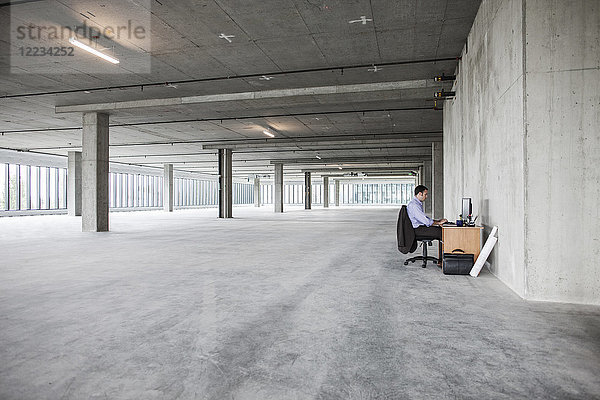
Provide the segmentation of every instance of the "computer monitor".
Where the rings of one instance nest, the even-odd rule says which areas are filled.
[[[472,213],[472,207],[471,198],[463,198],[462,201],[462,219],[470,222],[471,217]]]

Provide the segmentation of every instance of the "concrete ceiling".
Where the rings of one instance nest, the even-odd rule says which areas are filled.
[[[216,174],[216,148],[233,148],[234,175],[271,174],[273,161],[284,161],[287,174],[309,170],[339,173],[339,166],[350,172],[404,172],[431,158],[431,142],[442,140],[442,111],[434,109],[434,92],[452,85],[433,81],[434,75],[452,75],[481,0],[260,0],[198,0],[122,1],[43,0],[0,4],[0,87],[0,148],[24,150],[63,155],[81,146],[81,112],[57,113],[56,107],[157,99],[172,99],[217,95],[210,101],[149,107],[118,106],[110,109],[110,161],[152,166],[168,162],[180,170]],[[18,22],[37,25],[80,23],[83,17],[89,26],[106,27],[121,14],[133,15],[151,28],[151,44],[134,47],[124,39],[100,45],[114,46],[121,63],[115,66],[77,49],[77,57],[22,57],[17,67],[8,55],[17,53],[19,44],[8,28]],[[289,91],[293,89],[318,87],[337,88],[328,93]],[[230,99],[225,95],[246,92],[256,94],[250,99]],[[44,42],[49,46],[70,46],[67,38]],[[368,84],[369,90],[347,89],[358,84]],[[262,133],[268,127],[276,136],[270,140]],[[279,89],[281,97],[262,96]],[[228,40],[219,37],[222,33],[235,36]],[[395,89],[387,88],[381,83],[395,83]]]

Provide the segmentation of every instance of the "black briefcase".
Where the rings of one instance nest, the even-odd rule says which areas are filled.
[[[444,274],[453,275],[468,275],[470,272],[474,264],[474,254],[465,254],[443,253],[443,259],[442,270]]]

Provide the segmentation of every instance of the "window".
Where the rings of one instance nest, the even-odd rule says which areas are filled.
[[[67,209],[67,198],[68,194],[67,191],[68,187],[67,174],[67,169],[60,168],[58,169],[59,177],[59,203],[58,207],[62,209]]]
[[[19,191],[20,197],[19,202],[20,210],[26,210],[30,209],[29,197],[30,193],[30,177],[29,173],[30,171],[30,167],[21,165],[19,173]]]
[[[0,210],[6,210],[8,205],[7,199],[8,191],[7,193],[8,171],[8,165],[3,163],[4,164],[0,164]]]
[[[8,173],[8,210],[15,210],[19,209],[18,205],[19,199],[19,195],[18,191],[19,187],[18,166],[13,164],[9,164],[8,167],[9,172]]]
[[[40,209],[40,182],[39,178],[40,174],[40,167],[31,167],[30,170],[30,208],[34,210]]]

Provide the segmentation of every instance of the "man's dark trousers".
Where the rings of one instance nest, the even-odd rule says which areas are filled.
[[[439,226],[431,226],[429,227],[422,225],[414,229],[417,240],[423,237],[430,238],[433,240],[437,240],[441,241],[442,237],[442,228]],[[441,244],[438,244],[438,265],[441,266],[442,259]]]
[[[416,228],[415,229],[415,234],[418,240],[421,237],[425,237],[440,240],[442,239],[442,228],[439,226],[433,226],[433,225],[429,227],[422,225]]]

